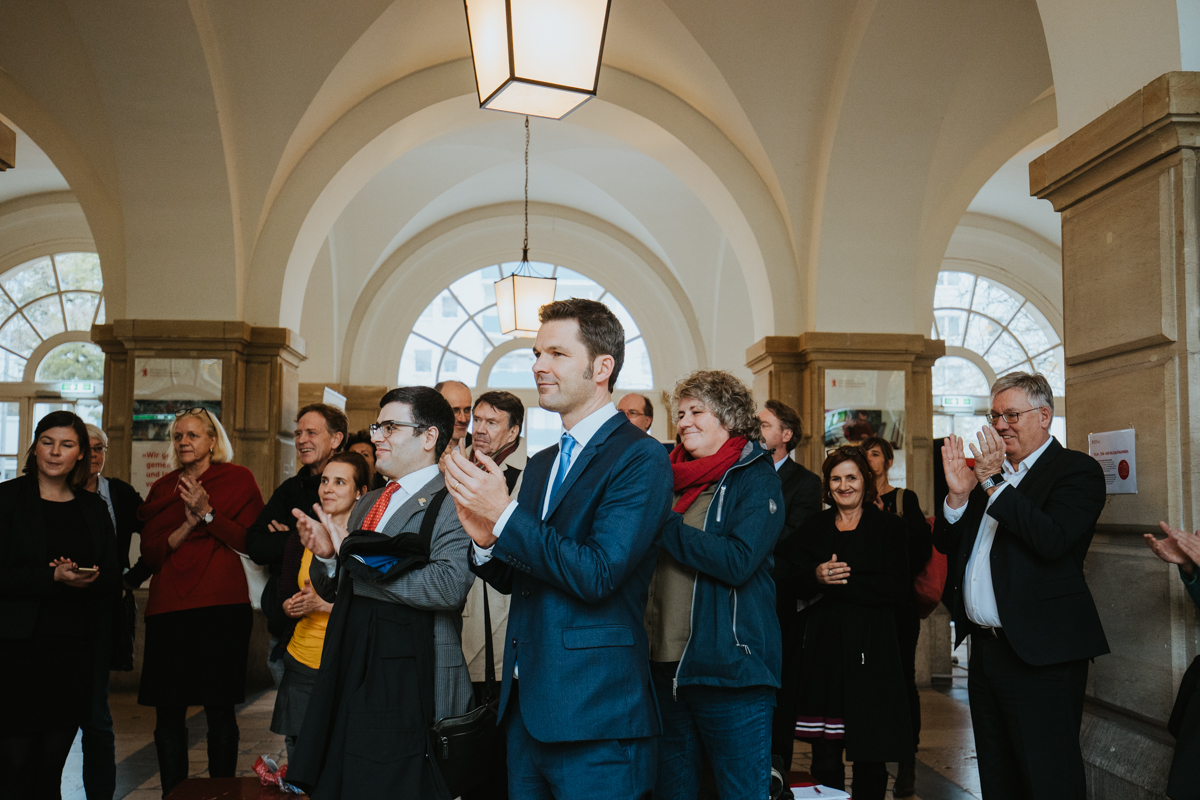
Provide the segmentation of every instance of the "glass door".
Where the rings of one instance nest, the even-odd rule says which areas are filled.
[[[0,401],[0,481],[6,481],[15,477],[21,472],[22,453],[20,432],[20,409],[21,403],[17,401]]]

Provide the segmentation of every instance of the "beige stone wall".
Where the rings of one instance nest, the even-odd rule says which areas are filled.
[[[1083,448],[1088,433],[1132,427],[1136,429],[1138,494],[1110,495],[1084,568],[1113,652],[1094,661],[1087,693],[1095,703],[1085,721],[1083,741],[1093,791],[1096,797],[1118,796],[1116,787],[1134,784],[1154,796],[1164,788],[1171,741],[1164,729],[1182,673],[1200,650],[1196,611],[1181,586],[1176,569],[1159,561],[1142,542],[1142,533],[1156,531],[1159,519],[1191,531],[1200,528],[1197,475],[1200,435],[1200,73],[1175,72],[1151,82],[1030,164],[1031,191],[1062,212],[1065,352],[1069,439]]]

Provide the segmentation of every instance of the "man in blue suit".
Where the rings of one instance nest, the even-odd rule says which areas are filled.
[[[545,449],[529,460],[518,499],[510,502],[502,471],[483,456],[481,469],[456,452],[447,464],[447,482],[465,528],[474,541],[473,570],[496,588],[512,594],[506,639],[500,716],[506,725],[510,796],[514,799],[650,798],[655,779],[656,745],[660,727],[650,680],[643,619],[657,554],[656,536],[671,507],[673,474],[662,446],[633,425],[614,406],[610,396],[624,359],[624,330],[613,313],[600,302],[571,298],[541,307],[534,370],[541,407],[560,414],[565,431],[559,447]]]

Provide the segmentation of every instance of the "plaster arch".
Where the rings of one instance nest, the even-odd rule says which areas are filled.
[[[1055,91],[1051,89],[1018,113],[981,148],[955,177],[943,194],[928,193],[919,237],[916,279],[919,290],[916,300],[925,313],[917,315],[915,332],[926,332],[932,323],[934,287],[943,258],[972,200],[990,177],[1014,156],[1044,137],[1055,132],[1058,120]],[[1061,296],[1061,275],[1059,284]]]
[[[815,197],[808,259],[810,329],[828,331],[928,333],[931,320],[929,305],[936,273],[951,233],[979,187],[1018,150],[1056,124],[1051,72],[1036,8],[1032,3],[946,6],[859,1],[840,52],[822,130],[819,197]],[[872,287],[858,315],[845,313],[846,286]]]
[[[125,243],[124,221],[119,200],[110,192],[90,159],[63,127],[58,124],[51,113],[26,92],[4,69],[0,69],[0,110],[29,136],[48,156],[65,179],[86,221],[92,243],[100,259],[102,273],[107,294],[108,314],[112,319],[124,315],[126,302]]]
[[[311,267],[332,225],[353,196],[383,167],[411,148],[440,135],[485,121],[474,94],[461,94],[462,86],[471,86],[471,62],[467,59],[425,70],[389,85],[358,104],[321,136],[288,177],[268,215],[250,265],[246,315],[251,324],[297,327]],[[638,78],[606,67],[602,78],[607,88],[605,101],[594,100],[570,118],[567,124],[582,124],[608,133],[660,161],[693,191],[726,232],[750,290],[755,338],[800,326],[795,260],[779,210],[755,169],[713,124],[673,95]]]
[[[1025,228],[1005,220],[979,214],[967,213],[955,231],[946,251],[940,270],[963,270],[994,279],[1018,291],[1035,304],[1047,318],[1061,339],[1063,335],[1062,323],[1063,315],[1061,252],[1057,246]]]
[[[1181,70],[1200,71],[1200,3],[1195,0],[1105,0],[1099,3],[1080,0],[1037,0],[1059,100],[1059,128],[1064,139],[1164,73]]]
[[[20,197],[0,204],[0,242],[4,245],[0,252],[0,275],[13,267],[37,257],[68,251],[95,251],[95,244],[84,213],[70,191],[58,191]],[[103,274],[103,259],[100,266]]]
[[[358,297],[343,341],[339,381],[348,384],[391,385],[395,381],[404,345],[422,310],[445,288],[460,277],[483,267],[512,260],[514,235],[521,226],[521,203],[507,203],[471,210],[441,221],[408,241],[379,267]],[[709,365],[707,349],[687,295],[670,270],[636,239],[596,218],[568,208],[531,204],[530,237],[538,242],[538,258],[585,274],[613,293],[632,314],[643,334],[658,383],[671,378],[669,364],[681,373]]]

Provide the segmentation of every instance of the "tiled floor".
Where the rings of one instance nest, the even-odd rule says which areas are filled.
[[[966,700],[965,671],[956,667],[951,685],[921,691],[923,721],[917,775],[917,800],[967,800],[980,797],[974,746]],[[134,693],[116,693],[110,699],[117,739],[118,780],[117,800],[159,800],[161,793],[153,742],[154,710],[137,705]],[[268,690],[238,709],[238,719],[241,735],[238,776],[253,776],[252,765],[259,755],[269,755],[286,764],[283,738],[268,731],[275,695]],[[193,776],[207,775],[204,716],[194,708],[188,722],[192,745],[190,763]],[[78,738],[64,770],[62,786],[63,800],[85,800],[81,779],[82,753]],[[792,769],[807,772],[811,759],[809,746],[797,742]]]
[[[109,697],[116,735],[118,771],[118,787],[115,800],[160,800],[161,792],[153,741],[154,709],[136,705],[136,693],[118,693]],[[269,728],[275,697],[273,689],[252,698],[245,705],[238,708],[238,724],[241,732],[237,776],[254,776],[252,765],[260,755],[269,755],[282,764],[287,762],[282,736],[271,733]],[[193,708],[189,716],[190,764],[191,776],[207,776],[207,760],[204,718],[200,708]],[[64,769],[62,785],[62,800],[85,800],[81,775],[83,754],[78,736]]]

